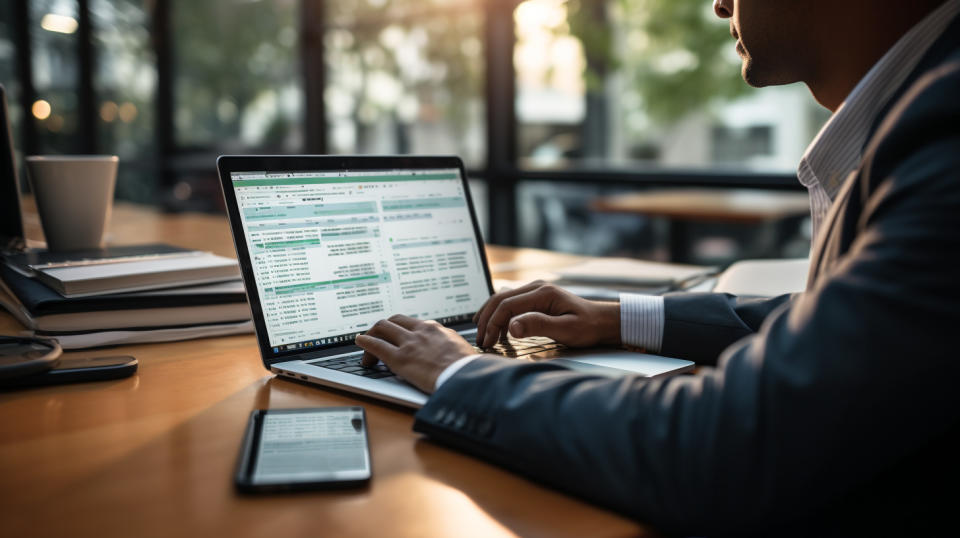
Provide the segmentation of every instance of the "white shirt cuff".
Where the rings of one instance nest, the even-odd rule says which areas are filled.
[[[436,380],[434,390],[439,390],[442,384],[444,383],[457,372],[472,361],[482,355],[480,354],[476,354],[462,358],[452,363],[442,371]]]
[[[664,300],[663,296],[658,296],[623,293],[620,297],[621,340],[624,345],[642,348],[651,353],[658,353],[661,348],[665,321]]]

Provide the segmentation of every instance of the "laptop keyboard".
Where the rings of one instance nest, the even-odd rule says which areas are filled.
[[[476,336],[474,335],[467,339],[478,353],[488,353],[500,355],[506,357],[520,357],[544,351],[558,350],[566,347],[558,343],[547,337],[530,337],[520,338],[508,337],[499,341],[494,346],[484,349],[476,346]]]
[[[316,361],[309,361],[310,364],[342,372],[372,379],[378,379],[396,376],[383,364],[378,364],[372,367],[363,367],[360,362],[361,357],[361,353],[358,353],[340,358]]]
[[[491,348],[483,349],[475,346],[475,334],[467,339],[478,353],[489,353],[513,358],[525,356],[544,351],[562,349],[566,347],[546,337],[538,337],[516,338],[510,337],[503,339]],[[361,352],[334,359],[322,359],[308,362],[313,365],[345,373],[373,379],[396,377],[385,364],[379,364],[368,368],[361,365]]]

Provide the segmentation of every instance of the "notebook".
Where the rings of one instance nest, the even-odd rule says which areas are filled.
[[[138,328],[138,329],[246,321],[250,316],[242,283],[238,280],[198,286],[79,298],[65,298],[34,279],[29,278],[0,265],[0,289],[7,293],[0,295],[0,304],[13,314],[26,328],[52,335],[73,332]]]
[[[554,271],[562,280],[574,283],[629,286],[650,286],[679,287],[694,280],[716,273],[716,267],[665,263],[626,258],[596,258]]]
[[[742,260],[730,265],[719,277],[713,291],[741,296],[750,296],[771,297],[783,294],[803,292],[806,288],[809,269],[809,258],[800,259]]]
[[[52,262],[30,265],[36,278],[65,297],[85,297],[236,280],[239,276],[239,268],[235,260],[207,252],[179,249],[176,253],[142,247],[143,254],[119,257],[106,255],[102,257],[86,258],[77,257],[70,261],[60,263]]]

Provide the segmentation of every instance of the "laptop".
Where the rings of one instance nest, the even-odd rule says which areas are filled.
[[[385,365],[365,369],[358,364],[362,353],[353,340],[379,320],[400,313],[423,319],[434,319],[474,342],[477,330],[471,319],[493,292],[490,272],[462,161],[453,156],[223,156],[218,159],[218,170],[264,366],[278,376],[339,389],[415,408],[425,405],[427,395],[395,376]],[[567,349],[546,337],[501,342],[491,351],[520,360],[548,360],[568,368],[611,376],[638,375],[652,378],[692,370],[693,362],[615,349]]]

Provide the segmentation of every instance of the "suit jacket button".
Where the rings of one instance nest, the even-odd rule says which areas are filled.
[[[467,417],[466,413],[460,413],[457,417],[454,423],[454,427],[458,429],[463,429],[467,422]]]
[[[492,434],[493,430],[493,422],[489,419],[483,418],[479,420],[476,429],[478,434],[483,437],[488,437]]]
[[[452,425],[456,419],[457,415],[456,411],[452,410],[448,410],[448,411],[445,415],[441,421],[443,425],[448,426]]]
[[[448,411],[446,407],[441,407],[435,412],[434,419],[437,422],[442,422],[446,415]]]

